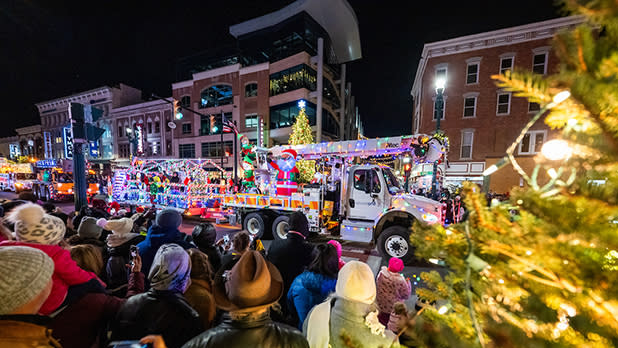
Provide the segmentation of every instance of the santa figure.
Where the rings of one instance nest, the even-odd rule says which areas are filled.
[[[277,195],[281,195],[290,196],[292,193],[297,192],[298,185],[299,171],[296,167],[297,152],[292,149],[287,149],[282,152],[280,158],[276,161],[270,161],[269,164],[278,171],[277,178]]]

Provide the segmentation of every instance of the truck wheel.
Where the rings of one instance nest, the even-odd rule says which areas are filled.
[[[414,250],[409,240],[410,232],[408,228],[401,226],[392,226],[385,229],[378,238],[378,249],[383,258],[387,259],[387,261],[392,257],[401,258],[405,265],[414,260]]]
[[[272,225],[272,231],[273,237],[276,241],[277,240],[287,239],[287,234],[289,230],[289,217],[286,215],[279,215],[274,221]]]
[[[263,216],[257,212],[253,212],[246,215],[243,222],[243,226],[246,231],[254,238],[260,238],[263,236],[265,229],[265,222]]]

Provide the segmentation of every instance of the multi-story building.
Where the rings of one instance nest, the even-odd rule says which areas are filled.
[[[168,127],[172,119],[172,105],[162,100],[154,100],[126,106],[114,108],[110,111],[110,117],[114,136],[113,147],[113,151],[117,159],[128,159],[133,154],[142,157],[174,157],[172,142],[173,138],[172,128]]]
[[[19,137],[15,136],[6,137],[0,138],[0,157],[9,159],[13,160],[17,159],[17,157],[21,155],[19,144]]]
[[[346,67],[344,63],[361,58],[360,36],[356,17],[350,5],[344,0],[299,0],[277,11],[230,27],[230,33],[236,38],[237,44],[230,49],[220,48],[216,51],[197,55],[183,59],[178,63],[178,81],[172,85],[173,98],[179,100],[182,105],[198,111],[202,116],[186,112],[174,131],[174,139],[180,157],[200,157],[204,158],[220,156],[220,125],[214,133],[210,123],[210,115],[214,115],[219,123],[221,113],[236,123],[240,132],[265,146],[287,143],[292,126],[299,111],[298,100],[305,100],[306,111],[317,141],[356,138],[358,130],[358,117],[351,93],[351,85],[346,79]],[[231,147],[233,136],[225,133],[225,145]],[[258,136],[258,129],[264,130]]]
[[[99,141],[91,147],[97,147],[96,151],[89,151],[89,159],[94,162],[99,161],[108,161],[114,158],[113,131],[110,115],[110,109],[141,102],[143,93],[139,90],[122,83],[116,86],[105,86],[36,104],[41,118],[41,127],[43,135],[44,151],[44,157],[49,159],[53,158],[60,159],[65,157],[64,130],[69,124],[69,106],[71,102],[89,105],[103,110],[103,116],[97,123],[98,127],[105,129],[105,132]]]
[[[21,156],[26,156],[39,159],[43,157],[44,154],[43,149],[43,138],[41,130],[41,125],[32,125],[34,126],[29,126],[15,129],[18,138],[19,152]]]
[[[442,168],[444,185],[455,184],[468,180],[481,184],[495,192],[507,192],[514,186],[524,186],[523,180],[509,167],[485,179],[481,176],[484,170],[501,159],[529,120],[540,108],[538,104],[532,103],[498,87],[491,76],[516,68],[528,70],[541,75],[552,74],[558,67],[558,60],[551,48],[551,36],[562,30],[568,30],[584,21],[581,17],[571,16],[430,43],[424,45],[411,93],[414,104],[412,127],[414,133],[431,133],[435,131],[437,116],[441,117],[440,127],[450,139],[450,148],[446,163]],[[542,121],[538,121],[525,136],[516,151],[516,159],[528,173],[534,166],[534,157],[552,134],[551,130]],[[438,116],[435,107],[436,92],[435,82],[439,78],[445,78],[443,113]],[[425,172],[432,169],[418,169]]]

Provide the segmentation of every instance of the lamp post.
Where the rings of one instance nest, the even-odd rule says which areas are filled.
[[[443,95],[446,79],[441,77],[436,80],[436,98],[435,102],[436,118],[436,130],[434,134],[438,134],[440,131],[440,123],[443,112],[443,108],[444,104]],[[434,200],[438,199],[437,187],[438,185],[437,180],[438,162],[439,158],[433,163],[432,182],[431,195]]]

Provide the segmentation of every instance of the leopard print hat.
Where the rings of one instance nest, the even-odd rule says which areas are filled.
[[[66,227],[61,218],[46,214],[43,208],[39,205],[32,203],[27,203],[19,206],[12,210],[8,216],[8,220],[14,222],[14,230],[17,240],[23,242],[50,245],[56,245],[64,238]]]

